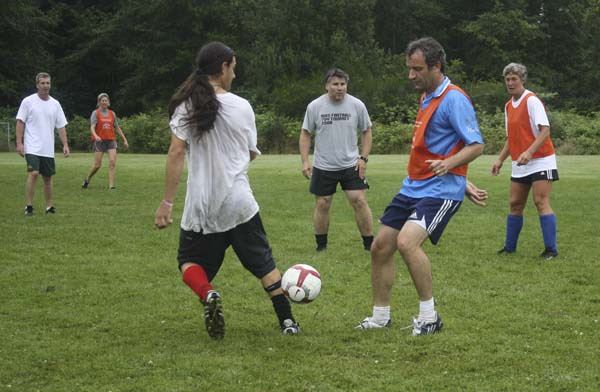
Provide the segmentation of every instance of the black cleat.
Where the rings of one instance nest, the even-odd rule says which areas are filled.
[[[225,325],[221,300],[221,295],[216,291],[212,290],[208,292],[204,306],[204,314],[206,329],[210,337],[216,340],[219,340],[223,338],[225,333]]]
[[[33,214],[33,207],[31,205],[27,205],[25,208],[25,216],[32,216]]]
[[[47,207],[45,211],[46,214],[55,214],[56,212],[56,210],[54,206],[49,206],[51,207]]]
[[[540,256],[545,260],[551,260],[557,257],[558,257],[558,252],[550,248],[546,248],[541,254]]]
[[[296,335],[300,333],[301,331],[299,324],[294,321],[291,319],[288,319],[284,320],[280,327],[281,327],[281,333],[284,335]]]
[[[89,181],[86,179],[85,178],[82,185],[82,189],[87,189],[89,185]]]
[[[316,248],[317,253],[318,252],[325,251],[327,248],[327,244],[318,244]]]

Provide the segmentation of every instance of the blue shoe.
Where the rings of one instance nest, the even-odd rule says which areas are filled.
[[[433,334],[437,333],[441,331],[443,327],[443,323],[441,318],[436,312],[436,318],[433,322],[419,321],[417,319],[413,319],[413,327],[412,336],[420,336]]]

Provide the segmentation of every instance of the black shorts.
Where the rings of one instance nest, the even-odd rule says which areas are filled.
[[[519,183],[527,184],[531,184],[536,181],[543,181],[541,180],[550,181],[559,181],[558,171],[555,169],[552,170],[547,170],[539,171],[524,177],[511,177],[511,181]]]
[[[25,157],[27,165],[27,171],[30,172],[35,171],[39,172],[42,176],[47,177],[51,177],[56,173],[55,168],[55,162],[54,158],[47,157],[30,154],[25,154]]]
[[[260,279],[275,269],[276,267],[263,225],[259,213],[246,222],[226,232],[207,234],[181,230],[178,255],[179,268],[185,263],[194,263],[203,267],[210,282],[216,276],[223,262],[226,250],[231,245],[242,265],[256,277]]]
[[[340,183],[342,190],[357,190],[370,189],[366,178],[360,179],[358,170],[354,167],[349,168],[337,171],[329,171],[323,170],[313,167],[310,185],[310,192],[317,196],[327,196],[332,195],[336,192],[337,184]]]

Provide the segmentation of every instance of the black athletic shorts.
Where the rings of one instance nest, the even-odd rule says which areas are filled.
[[[39,156],[31,154],[25,154],[25,157],[27,165],[27,171],[30,172],[35,171],[39,172],[42,176],[46,177],[50,177],[56,174],[55,166],[55,162],[54,158]]]
[[[256,277],[260,279],[276,268],[272,253],[259,213],[246,222],[226,232],[207,234],[181,230],[178,255],[179,268],[185,263],[194,263],[203,267],[210,282],[216,276],[223,262],[226,250],[231,245],[242,265]]]
[[[552,170],[544,170],[533,173],[524,177],[511,177],[511,181],[519,183],[530,184],[534,182],[543,180],[548,181],[559,181],[558,171],[555,169]]]
[[[349,168],[337,171],[329,171],[323,170],[313,167],[310,185],[310,192],[317,196],[328,196],[336,193],[337,184],[340,183],[342,190],[357,190],[370,189],[366,178],[360,179],[358,170],[354,167]]]

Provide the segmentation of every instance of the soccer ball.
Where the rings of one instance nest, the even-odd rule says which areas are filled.
[[[284,274],[282,278],[282,288],[286,296],[294,303],[310,303],[319,295],[321,288],[321,280],[319,272],[312,266],[305,264],[296,264],[289,268]]]

